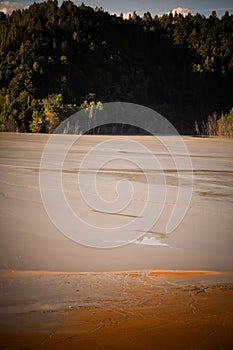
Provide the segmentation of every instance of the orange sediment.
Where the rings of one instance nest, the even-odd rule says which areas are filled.
[[[233,343],[233,284],[232,274],[226,273],[195,271],[145,271],[85,273],[34,272],[1,272],[2,293],[12,293],[12,299],[5,299],[5,303],[1,302],[1,348],[14,349],[126,349],[230,349]],[[20,294],[25,290],[25,295],[17,299],[17,287]]]

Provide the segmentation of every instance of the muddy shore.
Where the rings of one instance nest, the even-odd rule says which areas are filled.
[[[1,328],[0,339],[1,349],[144,349],[230,349],[233,343],[233,277],[232,273],[180,271],[145,271],[93,273],[66,273],[22,271],[14,272],[2,271],[0,275],[1,279],[1,299],[0,314]]]

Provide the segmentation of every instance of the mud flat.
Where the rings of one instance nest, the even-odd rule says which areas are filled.
[[[0,135],[0,191],[1,199],[0,222],[0,349],[179,349],[231,349],[233,344],[233,228],[233,142],[229,140],[184,137],[193,165],[194,186],[192,199],[187,212],[182,222],[170,236],[153,227],[144,237],[134,243],[113,249],[94,249],[74,242],[61,233],[51,222],[42,203],[39,182],[40,160],[49,135],[4,134]],[[111,224],[115,217],[124,223],[138,215],[138,196],[122,215],[111,215],[85,207],[77,190],[77,173],[83,158],[97,143],[113,138],[112,136],[82,136],[79,144],[73,148],[64,166],[63,176],[65,191],[71,205],[84,219],[98,223]],[[108,164],[100,173],[99,183],[104,190],[102,194],[108,201],[114,195],[115,182],[121,179],[129,180],[136,184],[140,195],[144,193],[145,175],[120,161],[120,152],[117,164]],[[169,210],[178,187],[188,185],[185,181],[185,168],[181,183],[178,183],[175,169],[167,154],[155,138],[146,136],[140,137],[129,137],[149,147],[162,163],[170,198],[165,204],[165,210]],[[117,149],[109,149],[96,154],[95,161],[90,164],[90,171],[96,171],[98,158],[104,159],[106,153],[117,153]],[[158,184],[160,178],[148,165],[145,171],[151,184]],[[135,152],[127,153],[127,147],[123,153],[135,160],[148,156]],[[123,147],[127,139],[123,137],[120,141]]]
[[[12,272],[2,271],[0,275],[1,279],[0,311],[1,333],[0,331],[1,349],[86,349],[156,349],[230,349],[233,343],[233,275],[229,273],[208,272],[168,271],[149,271],[86,273],[61,273],[22,271]]]

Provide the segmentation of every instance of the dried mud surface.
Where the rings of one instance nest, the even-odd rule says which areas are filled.
[[[232,273],[176,271],[146,271],[91,273],[68,273],[21,271],[15,272],[1,271],[0,317],[1,327],[0,340],[0,349],[180,349],[230,349],[233,344],[233,277]]]

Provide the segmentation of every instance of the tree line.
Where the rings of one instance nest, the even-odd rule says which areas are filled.
[[[141,17],[134,12],[127,20],[122,16],[112,15],[100,8],[94,9],[82,3],[79,7],[70,1],[64,1],[60,7],[56,0],[40,3],[35,3],[25,10],[16,10],[9,17],[0,11],[0,130],[35,132],[52,132],[60,122],[89,103],[122,101],[141,104],[152,108],[164,115],[175,125],[180,132],[190,133],[194,131],[194,121],[199,122],[214,111],[220,114],[228,112],[232,106],[233,66],[233,16],[226,12],[222,18],[218,18],[214,10],[208,18],[200,14],[184,16],[180,14],[166,14],[161,17],[153,16],[148,12]]]

